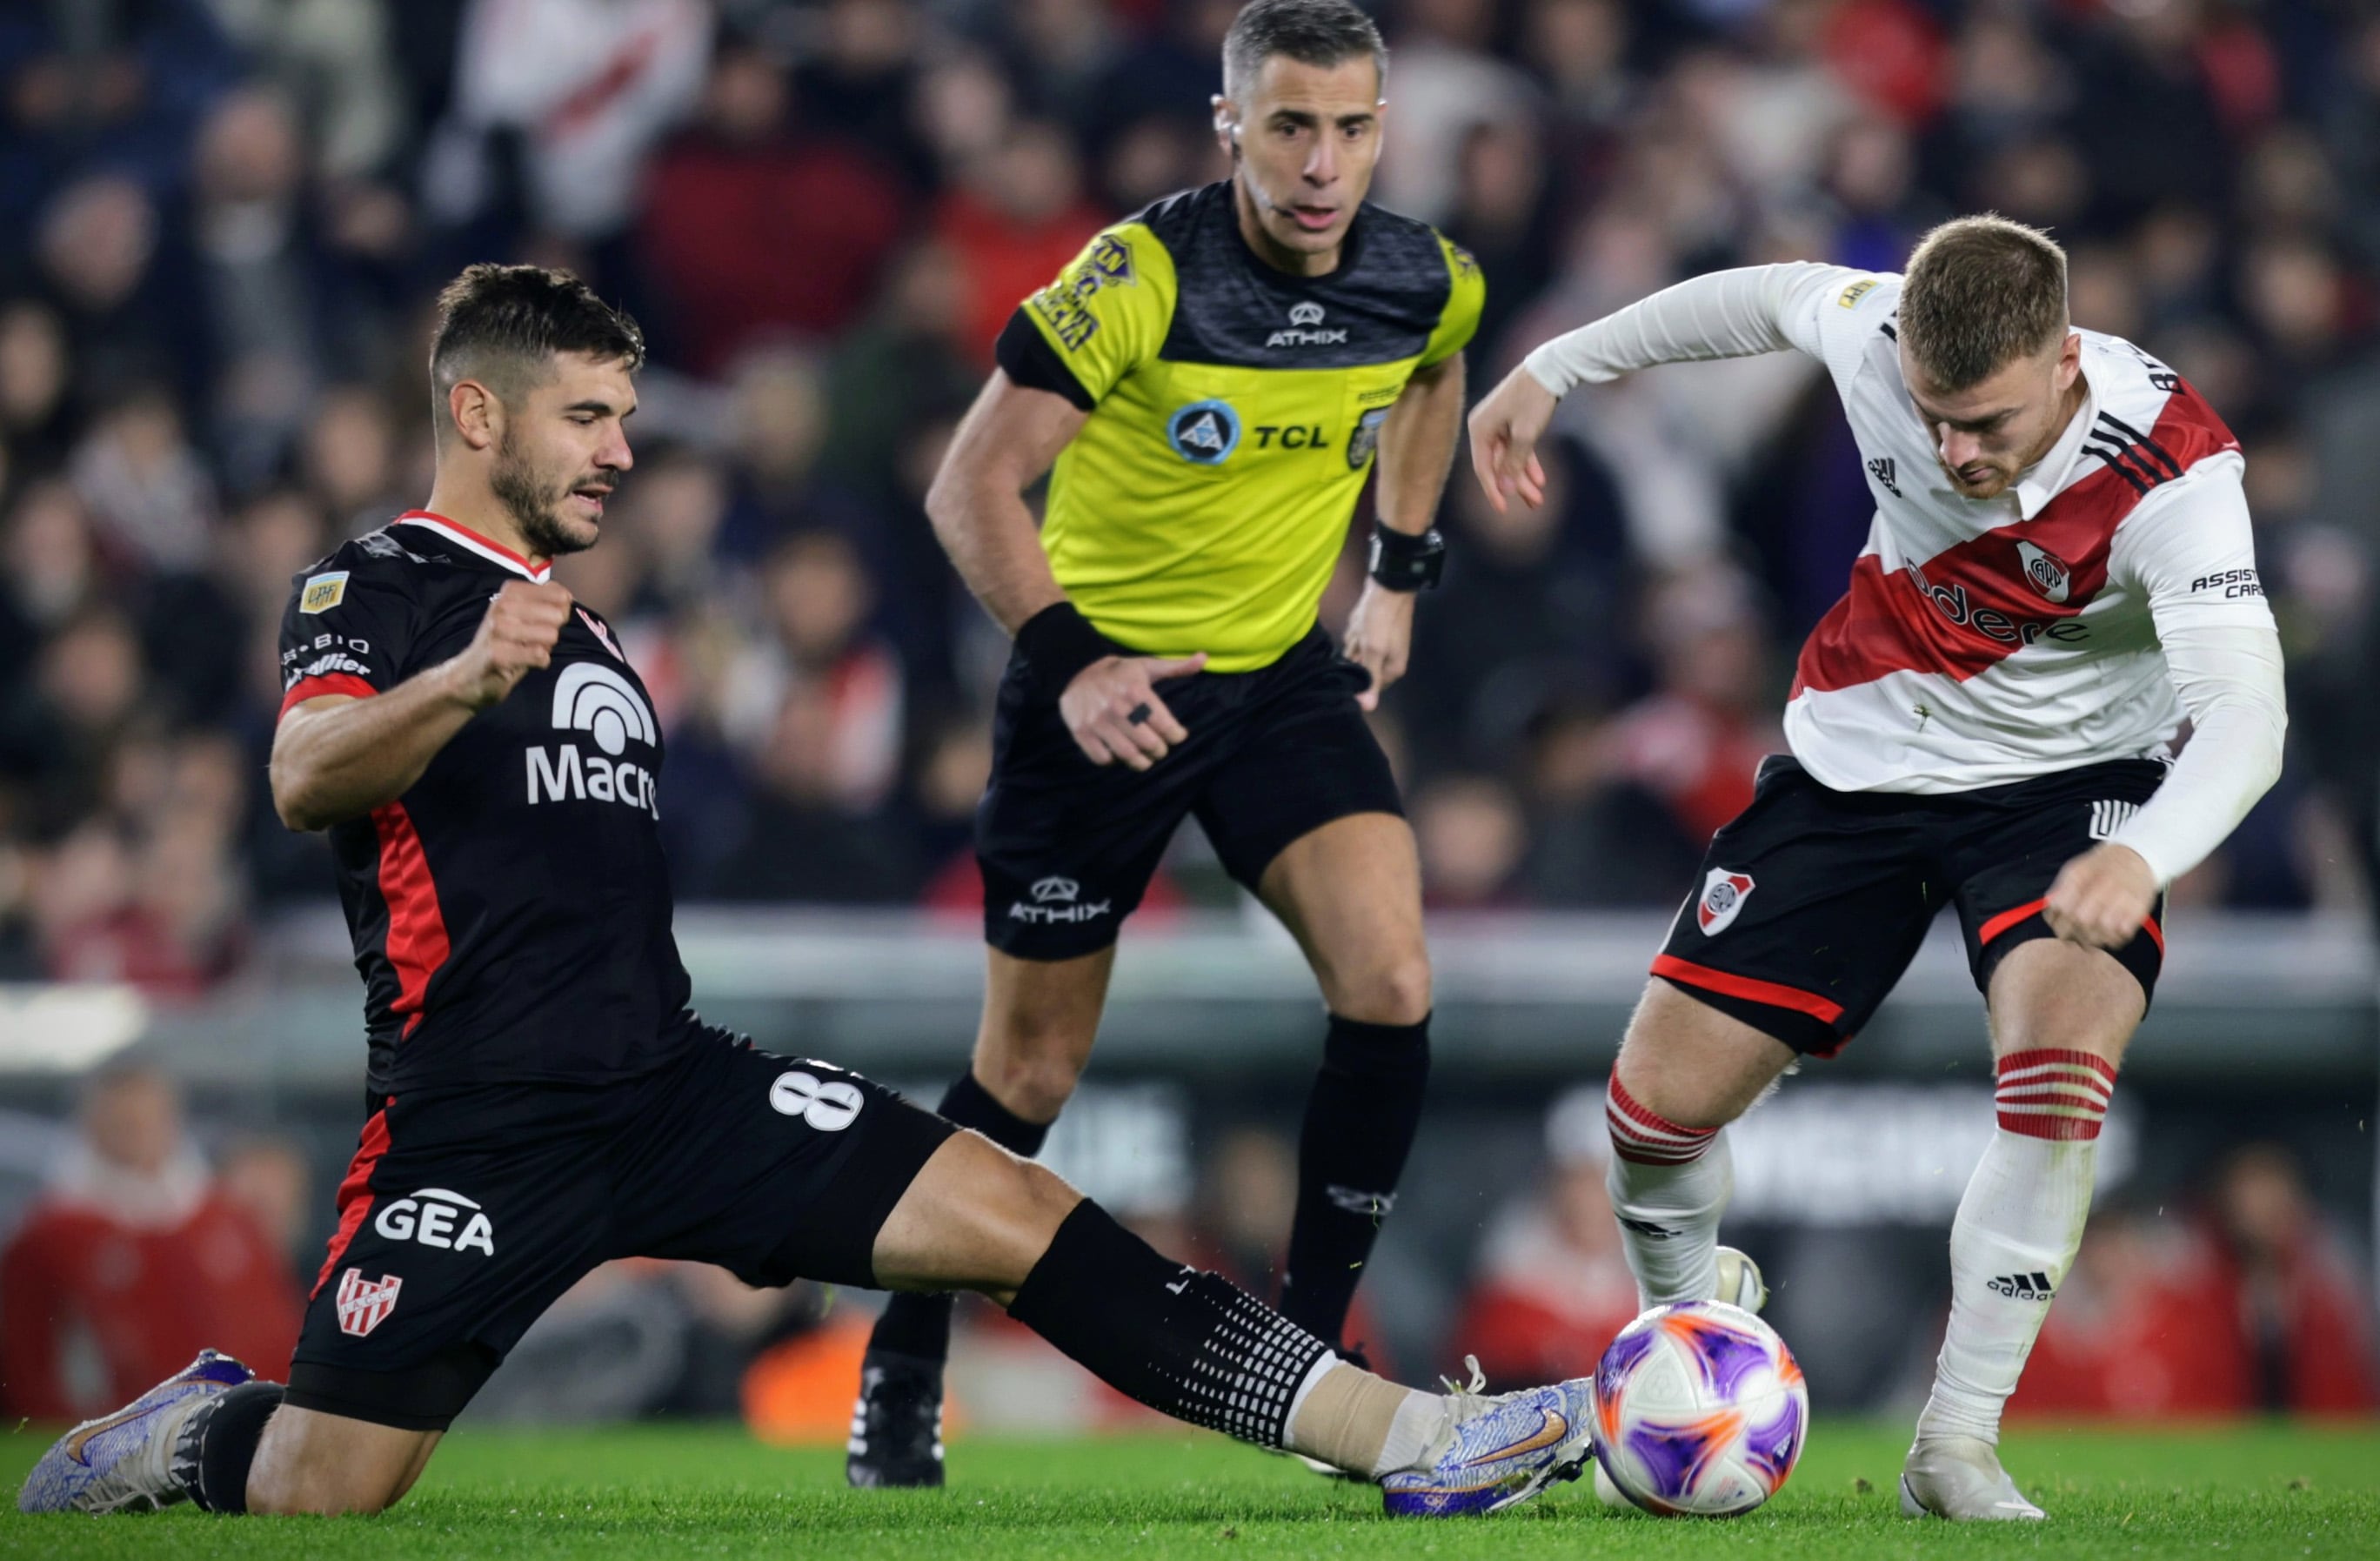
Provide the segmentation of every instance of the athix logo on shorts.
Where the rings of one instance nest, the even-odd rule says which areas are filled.
[[[1705,936],[1716,936],[1733,922],[1755,884],[1749,875],[1723,868],[1713,868],[1706,875],[1704,887],[1695,908],[1698,924]]]
[[[474,1250],[493,1256],[492,1224],[477,1201],[444,1189],[426,1188],[382,1206],[373,1222],[376,1233],[392,1241],[413,1241],[424,1246],[460,1252]]]
[[[1038,924],[1077,923],[1089,921],[1109,913],[1112,902],[1105,899],[1087,903],[1080,901],[1081,887],[1077,881],[1055,874],[1037,881],[1027,890],[1033,903],[1014,902],[1008,913],[1011,919]]]
[[[2053,555],[2029,542],[2020,540],[2017,544],[2025,581],[2039,594],[2053,604],[2065,604],[2069,598],[2070,573],[2068,566]]]
[[[587,661],[565,665],[554,687],[551,719],[556,730],[588,733],[601,754],[583,754],[577,742],[527,750],[528,801],[533,805],[544,800],[591,799],[639,807],[658,817],[656,776],[650,769],[620,758],[631,740],[650,748],[659,744],[658,726],[641,695],[623,676],[607,666]]]
[[[1190,403],[1175,410],[1167,421],[1167,440],[1177,455],[1196,465],[1220,465],[1237,448],[1241,438],[1241,425],[1237,412],[1225,401],[1211,399]]]
[[[402,1284],[401,1276],[384,1275],[377,1281],[366,1280],[358,1267],[344,1271],[334,1295],[336,1312],[341,1331],[354,1336],[366,1337],[393,1312]]]
[[[851,1125],[865,1104],[865,1098],[856,1084],[841,1079],[821,1080],[816,1074],[797,1068],[780,1075],[771,1085],[769,1095],[771,1106],[780,1114],[802,1118],[810,1128],[820,1132],[838,1132]]]

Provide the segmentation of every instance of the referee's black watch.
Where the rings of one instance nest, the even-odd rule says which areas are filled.
[[[1372,533],[1368,572],[1371,579],[1388,590],[1408,592],[1435,588],[1440,580],[1446,550],[1443,535],[1433,526],[1418,536],[1402,532],[1376,522]]]

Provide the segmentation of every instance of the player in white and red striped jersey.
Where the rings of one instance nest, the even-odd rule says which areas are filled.
[[[2278,774],[2285,722],[2278,641],[2256,571],[2238,441],[2187,382],[2136,346],[2068,323],[2064,253],[2043,233],[1991,216],[1946,223],[1920,242],[1902,276],[1796,263],[1721,272],[1682,284],[1538,348],[1472,414],[1473,459],[1492,505],[1544,501],[1536,445],[1562,393],[1651,365],[1799,348],[1826,363],[1849,417],[1877,509],[1849,589],[1803,645],[1784,724],[1791,752],[1764,762],[1753,804],[1717,835],[1631,1026],[1610,1084],[1613,1201],[1646,1305],[1720,1294],[1719,1218],[1732,1182],[1723,1130],[1800,1055],[1828,1056],[1860,1030],[1903,971],[1941,905],[1956,905],[1994,1037],[1998,1130],[1967,1189],[1952,1229],[1953,1309],[1935,1384],[1902,1477],[1903,1511],[1961,1519],[2038,1518],[1997,1460],[1999,1414],[2077,1249],[2089,1205],[2095,1145],[2124,1050],[2145,1010],[2163,957],[2162,891],[2219,845]]]

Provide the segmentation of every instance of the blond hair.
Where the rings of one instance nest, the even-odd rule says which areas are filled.
[[[2035,354],[2062,338],[2069,328],[2067,261],[2064,251],[2046,232],[1991,213],[1955,219],[1935,227],[1921,239],[1909,259],[1899,305],[1899,337],[1915,365],[1943,392],[1967,390],[2014,360]]]

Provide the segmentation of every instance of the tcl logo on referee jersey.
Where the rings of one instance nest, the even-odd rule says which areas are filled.
[[[650,769],[621,758],[631,740],[650,748],[659,746],[658,726],[642,696],[623,676],[597,663],[580,662],[566,665],[556,681],[552,706],[552,723],[557,730],[588,734],[601,753],[584,753],[576,742],[528,749],[526,755],[528,802],[589,799],[636,806],[658,817],[657,778]]]
[[[394,1241],[413,1241],[424,1246],[460,1252],[474,1250],[493,1256],[492,1224],[475,1201],[446,1189],[430,1187],[391,1201],[380,1209],[372,1224],[378,1235]]]

